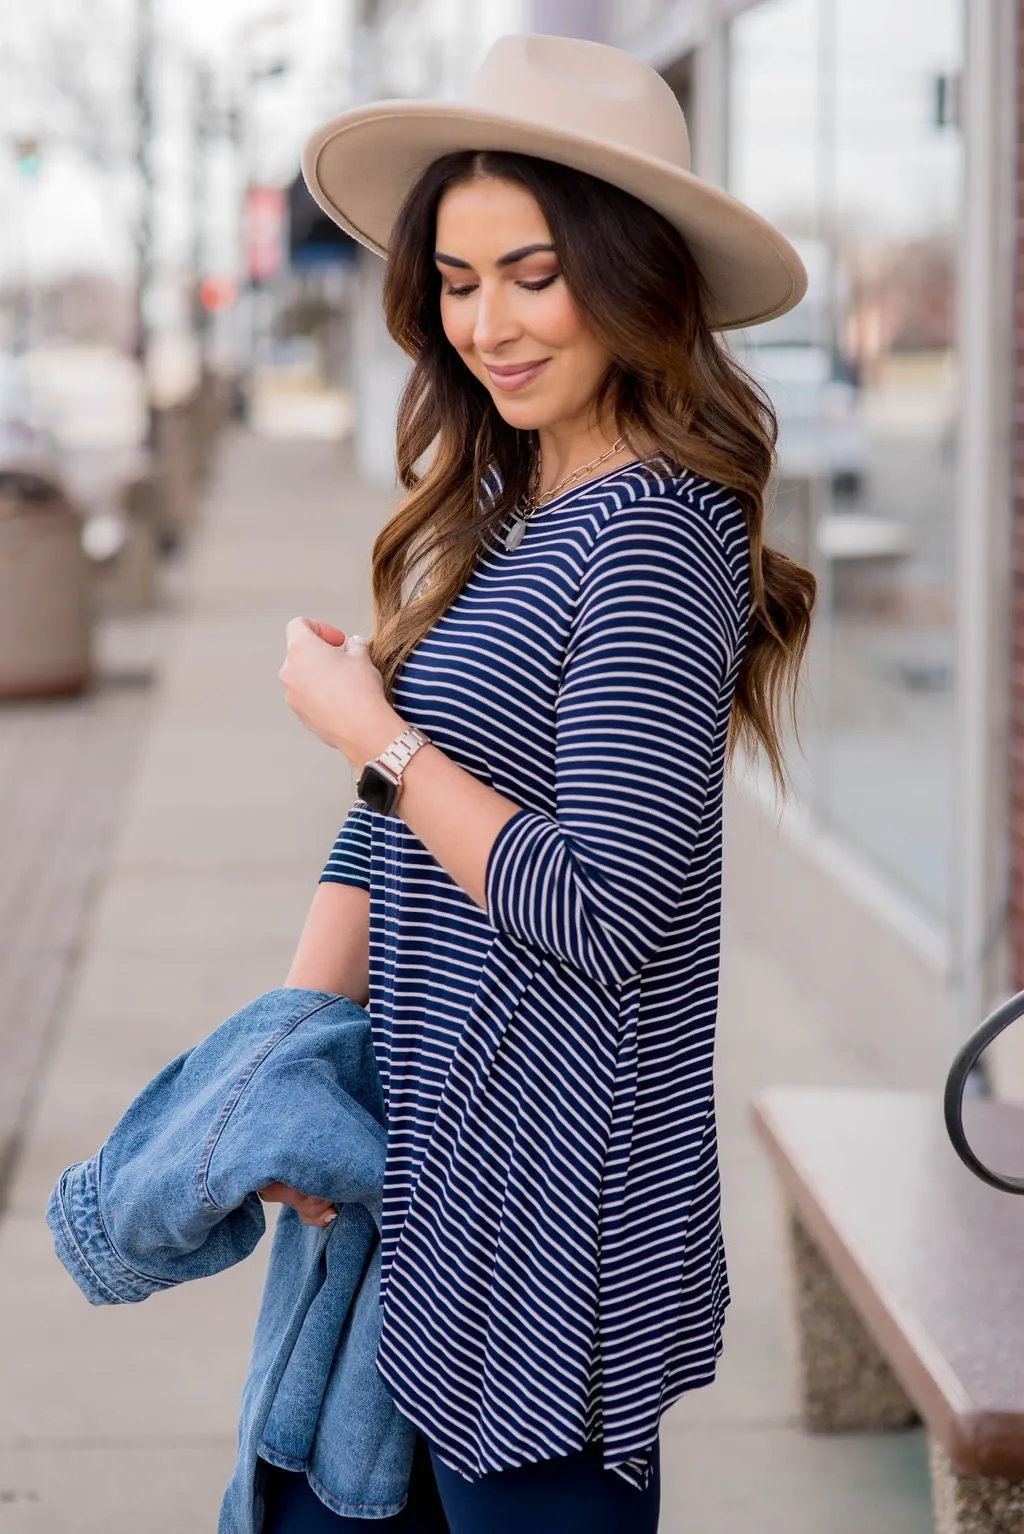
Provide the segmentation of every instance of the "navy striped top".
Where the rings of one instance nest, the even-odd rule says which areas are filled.
[[[748,542],[742,511],[729,489],[664,464],[632,464],[565,493],[533,513],[519,548],[485,547],[464,589],[407,658],[395,683],[394,707],[466,771],[523,807],[500,830],[486,864],[486,912],[476,905],[397,816],[353,805],[322,876],[370,891],[370,1016],[390,1124],[382,1229],[382,1334],[376,1363],[400,1408],[464,1477],[567,1454],[601,1438],[605,1464],[634,1486],[646,1486],[661,1413],[684,1392],[713,1380],[729,1294],[722,1246],[712,1071],[719,954],[722,798],[728,717],[748,625]]]

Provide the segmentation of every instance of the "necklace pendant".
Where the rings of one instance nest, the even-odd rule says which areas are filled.
[[[504,546],[507,551],[513,551],[522,540],[526,527],[526,520],[517,515],[512,526],[504,540]]]

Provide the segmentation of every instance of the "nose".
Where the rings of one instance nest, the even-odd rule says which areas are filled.
[[[474,319],[473,340],[475,348],[481,353],[493,353],[503,344],[517,338],[521,331],[510,306],[505,284],[500,282],[493,285],[482,283],[479,291]]]

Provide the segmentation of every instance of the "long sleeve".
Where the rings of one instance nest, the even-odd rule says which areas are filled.
[[[681,899],[711,780],[721,772],[728,712],[745,622],[745,545],[735,537],[727,544],[699,509],[683,501],[658,498],[614,511],[595,539],[582,578],[556,706],[555,816],[524,808],[503,825],[488,857],[485,881],[487,914],[494,928],[534,946],[605,986],[620,986],[660,949]]]
[[[358,886],[366,890],[370,889],[371,809],[362,800],[355,800],[339,832],[319,882],[334,882]]]

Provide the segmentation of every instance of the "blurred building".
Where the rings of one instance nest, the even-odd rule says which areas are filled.
[[[690,128],[695,169],[772,219],[799,247],[811,276],[807,298],[791,315],[728,339],[774,400],[780,423],[780,474],[770,536],[816,568],[822,594],[800,736],[790,753],[797,794],[777,836],[778,809],[754,773],[735,799],[732,858],[743,866],[741,898],[799,985],[814,988],[836,1028],[870,1034],[898,1079],[922,1079],[921,1038],[937,1061],[1015,975],[1009,936],[1011,748],[1008,699],[1014,703],[1017,922],[1024,954],[1024,680],[1010,677],[1014,226],[1016,194],[1018,3],[1010,0],[509,0],[483,6],[453,0],[384,0],[363,6],[363,96],[455,92],[496,34],[520,29],[586,36],[628,49],[657,67],[678,95]],[[404,365],[377,320],[380,264],[368,256],[360,260],[359,439],[363,468],[377,479],[391,479],[394,402]],[[1024,541],[1017,535],[1017,568],[1024,579]]]

